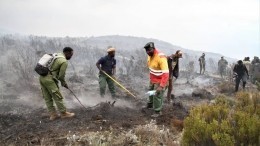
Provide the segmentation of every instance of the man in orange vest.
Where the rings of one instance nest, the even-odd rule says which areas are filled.
[[[159,52],[155,47],[153,42],[148,42],[144,47],[148,56],[148,65],[150,73],[150,82],[149,91],[155,90],[156,91],[154,95],[150,95],[149,97],[149,101],[147,105],[147,108],[153,108],[155,112],[156,113],[151,116],[156,118],[161,115],[162,106],[163,102],[163,95],[167,86],[167,84],[169,76],[169,71],[167,62],[167,58],[164,54]]]

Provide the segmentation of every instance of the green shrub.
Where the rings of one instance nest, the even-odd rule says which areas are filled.
[[[228,100],[223,96],[216,98],[216,102],[212,105],[203,105],[192,109],[189,116],[184,120],[184,130],[182,142],[182,145],[186,146],[191,145],[197,146],[210,145],[224,146],[249,145],[260,145],[260,97],[259,93],[252,94],[244,92],[236,93],[235,101]]]

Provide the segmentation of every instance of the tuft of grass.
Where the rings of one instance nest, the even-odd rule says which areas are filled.
[[[184,126],[184,121],[182,120],[176,119],[172,119],[172,123],[171,121],[172,127],[173,127],[177,129],[178,131],[182,131]]]
[[[132,129],[128,131],[121,130],[110,127],[110,129],[105,131],[99,130],[101,131],[91,132],[80,133],[76,134],[68,133],[66,137],[61,138],[64,143],[61,144],[64,145],[70,145],[77,146],[81,145],[96,146],[119,146],[126,145],[141,146],[148,145],[152,146],[165,145],[176,146],[180,144],[179,139],[180,139],[180,135],[175,136],[177,135],[176,134],[171,132],[170,129],[169,129],[162,125],[162,126],[157,125],[155,120],[151,120],[150,122],[144,125],[139,125]],[[41,141],[41,145],[54,145],[53,141],[49,139],[42,139]]]
[[[231,82],[224,82],[220,84],[219,83],[218,88],[220,93],[232,93],[235,89],[234,83],[233,85]]]

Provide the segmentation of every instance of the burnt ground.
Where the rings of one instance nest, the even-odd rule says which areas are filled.
[[[115,134],[123,131],[127,131],[132,129],[138,125],[144,125],[152,119],[150,116],[154,111],[147,109],[141,107],[146,105],[144,100],[140,100],[138,101],[126,99],[125,97],[120,97],[134,105],[133,107],[119,106],[117,101],[114,106],[106,102],[101,102],[94,107],[86,109],[76,106],[72,107],[69,111],[76,114],[75,118],[67,119],[58,119],[54,121],[49,121],[49,116],[45,107],[39,107],[32,105],[28,106],[16,101],[19,100],[19,96],[14,94],[14,96],[10,95],[2,96],[0,104],[0,145],[40,145],[44,142],[46,143],[51,142],[52,145],[68,145],[67,136],[72,133],[78,134],[82,134],[87,131],[89,132],[104,131],[112,129]],[[200,104],[208,103],[216,97],[219,93],[229,95],[231,90],[235,87],[233,83],[224,82],[217,78],[205,76],[196,76],[192,79],[188,79],[183,78],[176,81],[173,89],[175,96],[173,103],[169,104],[165,103],[162,112],[164,114],[155,120],[158,125],[163,125],[167,127],[175,126],[180,132],[183,127],[183,120],[188,114],[189,109]],[[90,88],[83,92],[97,94],[95,89]],[[27,103],[36,104],[28,98]],[[44,105],[44,101],[40,100],[41,105]],[[143,95],[140,91],[138,95]]]
[[[116,131],[120,132],[122,129],[127,130],[132,128],[137,125],[141,125],[144,124],[151,119],[150,116],[153,112],[151,110],[140,108],[132,109],[134,108],[126,108],[113,106],[108,103],[104,102],[93,108],[87,109],[79,108],[71,109],[71,111],[76,113],[76,117],[69,119],[58,119],[54,121],[49,121],[49,117],[45,109],[41,108],[34,110],[28,113],[13,113],[7,112],[14,107],[22,111],[29,107],[24,106],[18,107],[19,105],[11,105],[9,104],[1,105],[0,124],[1,133],[0,134],[0,140],[2,145],[7,145],[11,144],[18,145],[40,145],[43,139],[47,139],[56,145],[65,145],[67,142],[66,135],[69,133],[80,133],[86,131],[93,131],[108,130],[112,127]],[[182,120],[187,116],[187,111],[179,105],[165,105],[163,111],[164,114],[159,118],[157,120],[158,125],[164,125],[166,126],[171,124],[171,119],[176,118]]]

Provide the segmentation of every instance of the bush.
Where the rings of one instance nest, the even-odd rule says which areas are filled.
[[[219,145],[223,146],[242,145],[259,145],[260,143],[260,97],[259,93],[255,93],[251,94],[249,93],[241,92],[236,94],[236,101],[232,101],[228,100],[223,96],[217,98],[215,104],[211,105],[203,105],[195,108],[191,110],[190,114],[184,121],[184,132],[182,141],[182,145]]]

